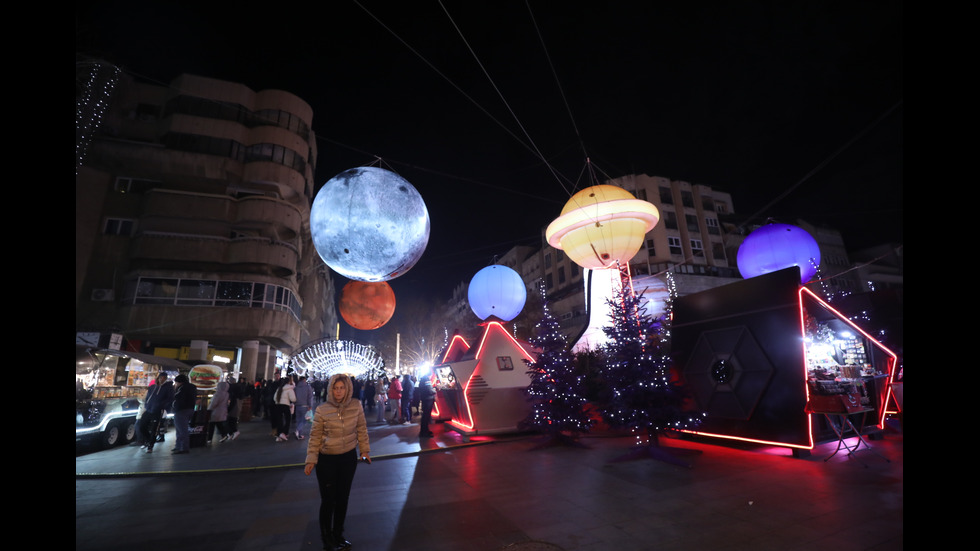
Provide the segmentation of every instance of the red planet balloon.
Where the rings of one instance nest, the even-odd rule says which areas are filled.
[[[394,313],[396,301],[394,291],[386,281],[374,282],[368,282],[355,280],[347,283],[342,289],[339,304],[339,310],[342,317],[348,324],[357,329],[368,330],[378,329],[387,323]]]

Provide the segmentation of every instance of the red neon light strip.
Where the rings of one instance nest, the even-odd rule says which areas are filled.
[[[682,430],[681,432],[700,436],[721,438],[746,442],[785,447],[804,449],[811,450],[814,446],[811,436],[810,445],[803,445],[749,438],[730,435],[719,434],[695,431],[691,430]]]
[[[889,383],[895,382],[896,373],[894,368],[897,364],[897,355],[875,339],[841,313],[820,298],[806,287],[800,287],[800,301],[801,321],[803,317],[803,293],[805,292],[820,304],[832,312],[839,318],[865,337],[883,351],[889,356],[886,369]],[[884,425],[887,407],[891,394],[891,387],[890,384],[886,387],[885,398],[880,407],[880,415],[877,422],[878,427]],[[805,339],[805,328],[803,328],[803,336]],[[809,401],[809,395],[807,392],[807,398]],[[807,368],[804,364],[804,370]]]

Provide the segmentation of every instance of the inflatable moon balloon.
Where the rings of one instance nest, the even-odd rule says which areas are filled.
[[[347,170],[330,179],[318,192],[311,208],[310,221],[314,247],[325,263],[336,272],[352,280],[371,282],[387,281],[404,274],[419,260],[427,245],[430,231],[430,220],[426,206],[417,190],[407,181],[393,172],[375,167],[361,167]]]

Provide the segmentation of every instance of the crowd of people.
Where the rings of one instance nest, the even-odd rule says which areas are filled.
[[[260,418],[270,423],[270,433],[276,443],[291,439],[304,440],[311,429],[317,406],[330,400],[328,384],[325,380],[292,374],[276,379],[260,379],[250,384],[243,375],[236,381],[232,378],[219,382],[207,403],[198,408],[198,389],[182,373],[170,381],[167,373],[161,372],[146,393],[137,426],[137,443],[147,453],[152,453],[157,442],[161,440],[161,426],[168,413],[173,414],[177,445],[170,451],[176,454],[190,453],[189,434],[196,410],[207,409],[206,444],[211,446],[217,435],[219,443],[232,441],[240,436],[239,423],[244,407],[249,407],[248,418]],[[430,377],[422,377],[421,381],[413,375],[406,374],[390,378],[386,375],[367,379],[350,376],[351,400],[357,401],[375,424],[402,425],[412,423],[416,416],[420,425],[419,437],[431,437],[431,414],[437,389]]]

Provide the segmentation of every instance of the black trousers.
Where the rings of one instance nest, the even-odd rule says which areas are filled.
[[[431,416],[434,405],[434,401],[424,400],[421,403],[420,434],[425,434],[431,431],[430,430],[429,426],[431,422]]]
[[[357,454],[355,449],[343,454],[335,455],[319,454],[315,469],[321,498],[321,504],[319,512],[319,518],[321,533],[338,538],[343,536],[344,528],[350,493],[357,464]]]
[[[155,442],[162,416],[160,412],[152,413],[146,410],[140,418],[138,429],[141,443],[146,445],[152,448]]]
[[[289,405],[277,404],[274,406],[273,423],[279,434],[289,435],[292,413]]]

